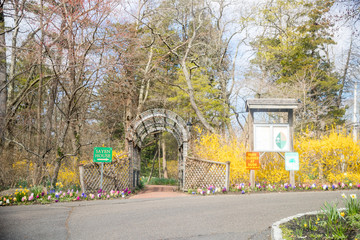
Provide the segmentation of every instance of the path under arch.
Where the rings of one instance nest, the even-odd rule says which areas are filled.
[[[137,194],[130,197],[130,199],[135,199],[154,198],[159,198],[178,197],[183,197],[188,195],[189,194],[179,191],[177,186],[159,185],[146,185],[144,189],[142,190]]]

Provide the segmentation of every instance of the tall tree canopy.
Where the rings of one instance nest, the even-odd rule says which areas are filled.
[[[341,104],[341,93],[342,86],[338,77],[329,58],[328,46],[335,43],[332,39],[332,34],[330,31],[331,23],[326,16],[333,5],[333,1],[288,1],[278,0],[267,3],[264,7],[259,21],[265,32],[252,43],[257,50],[256,58],[252,61],[258,68],[264,78],[278,90],[259,94],[262,95],[276,97],[294,97],[300,99],[302,103],[302,107],[299,112],[299,116],[302,126],[312,124],[318,129],[323,129],[327,125],[342,122],[342,118],[345,112],[345,108]]]

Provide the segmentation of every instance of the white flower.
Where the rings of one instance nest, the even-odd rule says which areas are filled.
[[[0,201],[0,205],[4,204],[3,203],[3,201]]]
[[[351,184],[350,182],[349,187],[352,187],[352,183]]]
[[[6,202],[8,205],[10,203],[9,199],[7,199]]]
[[[207,190],[207,194],[209,195],[210,194],[210,190]]]
[[[356,199],[357,198],[356,194],[350,194],[350,196],[352,199]]]
[[[345,193],[341,194],[341,197],[345,199],[347,198],[345,194],[343,194]]]

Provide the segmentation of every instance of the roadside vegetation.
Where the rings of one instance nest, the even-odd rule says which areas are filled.
[[[292,240],[295,239],[325,239],[323,240],[339,239],[360,240],[360,202],[356,194],[351,194],[349,195],[341,194],[344,201],[345,208],[341,209],[338,209],[338,204],[325,203],[317,215],[306,215],[299,218],[296,218],[280,226],[282,230],[284,239]]]

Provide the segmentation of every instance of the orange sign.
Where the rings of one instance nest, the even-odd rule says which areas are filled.
[[[258,170],[260,169],[259,152],[246,152],[246,170]]]

